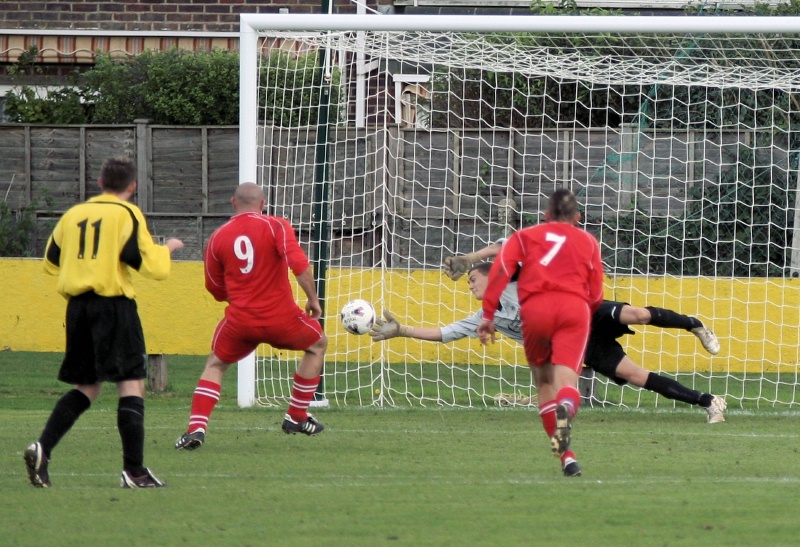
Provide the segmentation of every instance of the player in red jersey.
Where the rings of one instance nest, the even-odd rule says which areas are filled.
[[[220,397],[222,379],[229,366],[253,352],[259,344],[266,343],[276,348],[303,351],[303,356],[296,370],[288,411],[283,420],[282,429],[287,433],[319,434],[324,428],[307,410],[319,383],[327,342],[319,321],[322,311],[309,262],[298,242],[291,224],[286,219],[262,214],[265,202],[261,188],[253,183],[243,183],[236,189],[232,201],[235,213],[230,220],[211,235],[205,251],[205,286],[216,300],[228,302],[224,317],[217,326],[212,341],[212,349],[193,396],[187,432],[176,440],[175,449],[193,450],[204,444],[209,418]],[[296,303],[286,270],[291,270],[307,298],[305,313]]]
[[[483,319],[477,330],[482,343],[494,341],[495,327],[493,319],[503,290],[515,275],[517,280],[524,348],[539,393],[539,411],[544,427],[551,439],[551,448],[555,456],[560,458],[565,476],[580,476],[580,468],[570,447],[572,422],[581,402],[578,381],[590,330],[592,312],[601,304],[603,293],[603,272],[599,244],[593,236],[576,226],[580,218],[574,193],[566,189],[558,189],[551,195],[544,223],[515,232],[502,247],[490,271],[488,284],[483,300]]]

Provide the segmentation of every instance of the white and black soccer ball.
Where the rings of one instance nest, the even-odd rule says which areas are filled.
[[[373,306],[368,301],[361,299],[355,299],[345,304],[341,311],[341,321],[342,325],[349,333],[357,335],[363,335],[370,331],[375,322],[376,314]]]

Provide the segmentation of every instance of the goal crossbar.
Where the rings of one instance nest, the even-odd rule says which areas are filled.
[[[750,33],[763,32],[772,34],[797,32],[800,27],[800,17],[716,16],[587,16],[512,16],[492,15],[486,16],[456,15],[390,15],[368,14],[242,14],[240,18],[242,35],[265,30],[304,31],[402,31],[501,32],[588,32],[649,33],[659,32],[690,33]]]

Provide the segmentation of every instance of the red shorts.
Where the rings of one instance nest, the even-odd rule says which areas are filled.
[[[591,324],[591,313],[588,303],[578,296],[566,293],[543,293],[532,296],[522,305],[520,314],[522,323],[523,342],[528,363],[532,366],[539,366],[549,363],[567,366],[579,373],[581,369]]]
[[[240,324],[224,318],[218,325],[213,336],[211,346],[213,353],[222,361],[228,363],[234,363],[245,357],[255,350],[263,342],[275,348],[301,351],[310,347],[323,336],[323,330],[318,320],[312,319],[298,308],[298,314],[290,315],[281,324],[271,325],[258,325]]]

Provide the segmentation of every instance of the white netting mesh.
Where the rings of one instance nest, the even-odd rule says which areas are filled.
[[[600,84],[653,85],[687,85],[695,87],[729,87],[736,88],[797,90],[800,61],[796,54],[800,38],[792,36],[705,35],[666,34],[660,35],[629,35],[587,34],[579,37],[551,35],[470,34],[418,32],[356,32],[324,33],[302,35],[303,46],[314,49],[327,48],[342,52],[359,53],[373,59],[390,59],[420,66],[443,65],[452,68],[470,68],[507,73],[542,76]],[[273,37],[289,42],[297,41],[298,33],[272,32]]]
[[[539,221],[545,198],[558,186],[570,186],[584,205],[585,227],[601,239],[608,276],[606,297],[640,306],[660,306],[698,317],[718,333],[724,351],[711,358],[689,332],[636,326],[638,334],[621,340],[634,361],[694,388],[728,396],[730,404],[795,404],[798,356],[797,217],[796,205],[800,113],[798,35],[507,35],[479,33],[379,32],[294,33],[263,31],[259,43],[258,175],[269,197],[270,213],[290,218],[325,284],[325,327],[330,343],[324,379],[325,396],[336,405],[419,405],[482,406],[536,400],[521,348],[507,340],[486,349],[473,339],[445,345],[402,338],[379,344],[346,333],[338,326],[338,309],[353,297],[369,299],[378,311],[389,309],[405,324],[439,327],[469,315],[480,307],[461,281],[453,283],[438,269],[446,256],[474,251],[518,228]],[[257,399],[262,404],[285,404],[297,355],[264,347],[258,359]],[[631,387],[621,388],[599,377],[583,384],[595,403],[674,406],[674,402]]]

